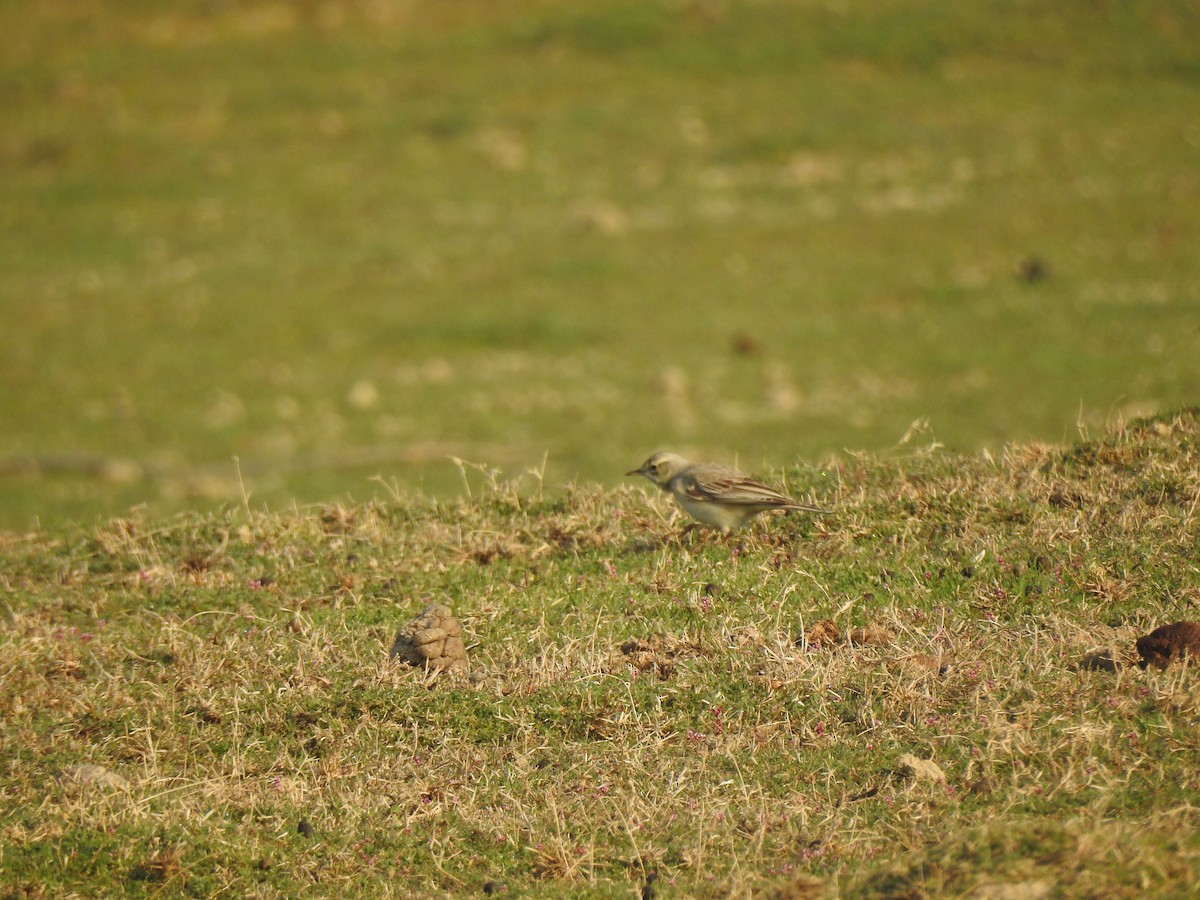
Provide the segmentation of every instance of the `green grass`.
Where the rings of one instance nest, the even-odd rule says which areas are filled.
[[[432,896],[506,890],[509,896],[786,896],[1173,896],[1200,882],[1195,669],[1143,672],[1130,664],[1137,635],[1195,613],[1197,590],[1197,412],[1135,417],[1194,405],[1200,378],[1198,11],[1194,3],[710,2],[163,4],[0,3],[0,594],[0,896]],[[834,512],[762,521],[737,538],[680,537],[672,508],[619,475],[660,447],[741,463]],[[436,678],[386,658],[395,630],[430,601],[449,603],[465,624],[471,674]],[[897,776],[905,753],[936,762],[946,783]],[[869,642],[804,645],[826,622]],[[79,764],[103,766],[115,785],[73,778]],[[1112,653],[1115,672],[1085,666],[1091,651]]]
[[[138,503],[156,512],[216,508],[249,493],[257,506],[382,497],[375,474],[409,492],[453,497],[463,489],[451,455],[497,467],[513,478],[544,460],[548,491],[577,477],[609,484],[651,450],[670,446],[759,466],[821,460],[846,448],[886,450],[919,418],[949,447],[971,450],[1023,439],[1063,440],[1113,419],[1193,403],[1198,386],[1198,238],[1196,9],[1189,3],[952,4],[572,3],[263,6],[11,3],[0,8],[5,129],[0,141],[1,328],[0,333],[0,525],[118,515]],[[1024,259],[1042,260],[1047,278],[1027,283],[1018,272]]]
[[[1130,423],[1069,447],[1013,443],[997,453],[954,454],[917,439],[907,449],[782,470],[767,477],[832,510],[831,515],[765,518],[737,536],[681,535],[679,516],[658,492],[580,484],[550,496],[536,480],[476,479],[470,499],[413,497],[267,513],[245,505],[168,517],[142,512],[100,523],[5,535],[0,543],[3,669],[0,691],[0,894],[7,896],[443,896],[507,889],[509,897],[634,896],[649,882],[658,896],[1183,896],[1200,877],[1195,666],[1143,671],[1132,665],[1134,638],[1158,625],[1195,615],[1200,414],[1193,409]],[[429,601],[449,603],[464,624],[471,670],[439,677],[387,658],[394,632]],[[905,779],[897,773],[905,753],[935,762],[946,781]],[[100,765],[124,782],[112,786],[71,777],[79,764]],[[803,642],[828,620],[855,641]],[[1085,665],[1092,651],[1111,653],[1112,672]]]

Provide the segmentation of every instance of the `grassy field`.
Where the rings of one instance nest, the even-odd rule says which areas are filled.
[[[1200,12],[1194,2],[876,2],[456,2],[158,3],[43,0],[0,4],[0,247],[0,527],[118,514],[138,503],[157,513],[215,509],[248,493],[255,508],[389,496],[375,475],[407,494],[452,497],[464,490],[454,456],[517,476],[536,467],[551,492],[576,478],[609,486],[651,450],[670,446],[756,467],[821,462],[844,449],[885,450],[921,419],[945,445],[968,452],[1014,440],[1074,440],[1077,421],[1099,433],[1110,419],[1193,403],[1200,387],[1200,125]]]
[[[500,894],[516,897],[1186,897],[1200,880],[1200,705],[1195,666],[1135,667],[1134,639],[1160,624],[1196,616],[1200,535],[1200,413],[1195,410],[1129,424],[1098,440],[1058,448],[1033,443],[965,457],[929,447],[771,473],[772,480],[833,510],[828,517],[765,518],[740,535],[686,535],[661,493],[579,486],[560,498],[542,497],[535,481],[494,483],[470,500],[375,502],[276,515],[245,508],[172,517],[137,515],[94,526],[7,536],[0,545],[0,581],[5,587],[0,688],[0,896],[420,896]],[[428,602],[449,603],[464,626],[470,671],[437,675],[387,657],[393,634]]]

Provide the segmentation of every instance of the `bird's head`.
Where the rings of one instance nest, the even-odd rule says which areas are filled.
[[[658,486],[665,489],[668,483],[678,474],[691,465],[689,461],[679,455],[666,451],[660,451],[649,457],[640,468],[627,472],[628,476],[640,475],[645,477]]]

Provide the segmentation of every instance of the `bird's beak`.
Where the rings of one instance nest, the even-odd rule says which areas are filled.
[[[645,468],[639,468],[625,473],[626,476],[630,476],[645,475]]]

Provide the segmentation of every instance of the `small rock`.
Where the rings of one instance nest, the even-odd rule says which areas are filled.
[[[914,780],[929,780],[943,783],[948,780],[944,772],[933,760],[923,760],[911,754],[903,754],[898,761],[897,772],[901,777]]]
[[[462,627],[447,605],[433,604],[426,607],[421,614],[401,628],[390,651],[390,658],[401,657],[411,665],[434,670],[454,671],[467,669],[466,649],[462,637]]]
[[[1119,666],[1111,650],[1102,650],[1087,653],[1078,663],[1075,667],[1078,671],[1101,671],[1115,674]]]
[[[305,819],[301,819],[298,824],[297,828],[297,832],[305,838],[311,838],[314,833],[314,827]]]
[[[90,764],[80,764],[67,769],[64,775],[82,784],[96,784],[119,789],[127,789],[129,785],[128,779],[121,775],[100,765]]]
[[[1169,663],[1190,656],[1200,661],[1200,623],[1192,621],[1180,621],[1157,629],[1137,640],[1136,647],[1141,660],[1139,664],[1143,669],[1151,665],[1161,669],[1166,668]]]

